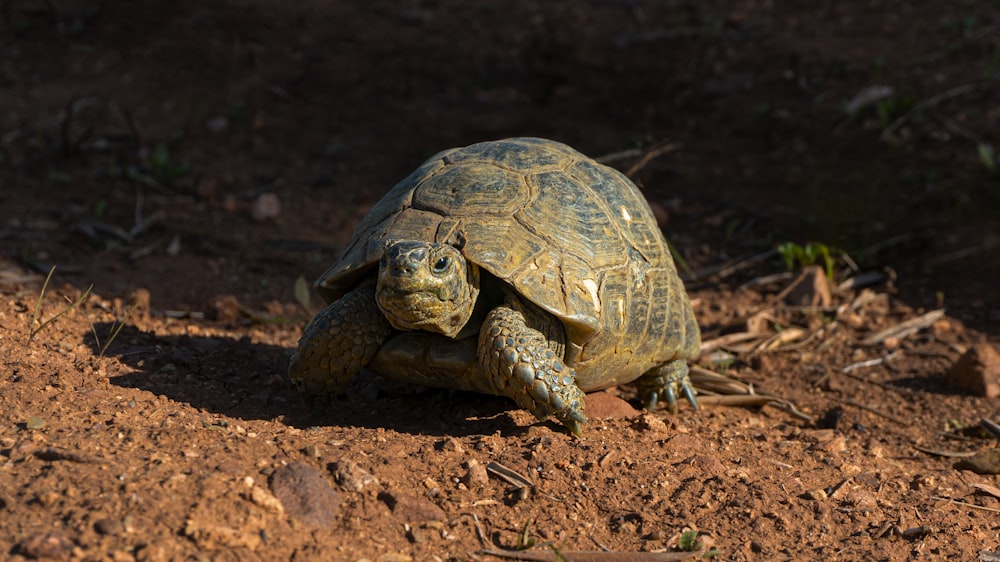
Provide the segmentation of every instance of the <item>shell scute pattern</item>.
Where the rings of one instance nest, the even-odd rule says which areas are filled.
[[[520,138],[478,144],[440,152],[396,185],[362,222],[344,257],[320,278],[318,286],[328,301],[346,292],[377,264],[386,241],[408,239],[457,244],[468,261],[480,266],[534,304],[562,320],[568,337],[566,363],[576,369],[580,388],[590,390],[630,381],[662,362],[695,355],[700,341],[694,318],[665,241],[645,197],[622,173],[598,163],[563,144],[542,139]]]

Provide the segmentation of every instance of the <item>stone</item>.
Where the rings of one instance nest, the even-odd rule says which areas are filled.
[[[465,463],[467,470],[465,474],[460,479],[461,483],[465,485],[470,490],[482,487],[486,485],[488,481],[488,473],[485,467],[478,461],[474,459],[470,459]]]
[[[337,483],[346,491],[359,492],[369,485],[378,483],[377,478],[362,468],[355,461],[348,459],[341,459],[334,464],[334,476]]]
[[[796,278],[778,294],[777,298],[793,306],[830,307],[832,302],[830,283],[822,267],[816,265],[804,266]]]
[[[639,430],[652,432],[653,433],[666,433],[668,430],[666,423],[660,418],[650,413],[646,413],[639,417],[636,426]]]
[[[698,453],[707,450],[707,446],[703,440],[696,436],[682,433],[672,436],[666,443],[667,447],[672,451],[676,451],[680,454],[691,453]]]
[[[145,288],[137,288],[131,293],[129,298],[130,306],[132,311],[130,317],[134,320],[140,320],[144,321],[150,319],[151,309],[151,294],[149,290]]]
[[[840,434],[834,434],[827,438],[819,439],[818,442],[808,448],[813,451],[820,451],[835,454],[844,452],[847,448],[846,438]]]
[[[1000,397],[1000,355],[992,345],[987,343],[981,343],[972,347],[964,353],[946,374],[947,384],[954,389],[961,390],[980,397],[995,398]]]
[[[167,555],[166,550],[163,546],[147,544],[143,544],[136,547],[135,556],[137,562],[165,562],[170,559]]]
[[[30,558],[40,559],[67,560],[75,546],[73,542],[63,532],[56,530],[51,530],[35,536],[26,540],[19,545],[18,553]]]
[[[806,491],[803,495],[806,499],[815,500],[825,500],[828,496],[825,490],[820,488]]]
[[[435,445],[436,449],[447,452],[462,453],[464,452],[464,448],[459,440],[452,437],[448,437]]]
[[[214,295],[209,301],[208,310],[210,319],[225,323],[234,323],[240,319],[242,314],[242,307],[236,296],[226,294]]]
[[[719,477],[724,475],[726,471],[725,465],[717,458],[705,455],[694,455],[683,461],[683,463],[696,469],[698,473],[707,478]]]
[[[250,491],[249,497],[252,502],[263,508],[276,513],[283,513],[284,509],[282,503],[270,492],[258,486],[253,486]]]
[[[417,523],[429,521],[445,521],[447,517],[446,513],[436,504],[425,498],[411,495],[385,491],[378,496],[391,510],[394,516],[406,522]]]
[[[585,412],[587,417],[591,419],[624,419],[633,418],[639,415],[639,411],[634,408],[626,401],[608,392],[593,392],[585,395]]]
[[[253,204],[251,211],[252,217],[258,221],[264,221],[278,217],[281,213],[282,207],[279,197],[273,193],[261,193]]]
[[[862,512],[870,512],[878,509],[878,499],[876,494],[871,490],[863,488],[857,488],[852,490],[846,495],[845,500],[846,504]]]
[[[953,467],[960,470],[969,470],[978,474],[989,475],[1000,474],[1000,449],[996,448],[979,452],[972,456],[958,460]]]
[[[293,462],[287,465],[276,468],[270,477],[269,482],[272,493],[281,503],[286,513],[310,526],[328,528],[334,525],[340,511],[340,500],[339,495],[323,475],[315,468],[305,462]]]
[[[111,518],[103,518],[98,520],[94,524],[94,529],[99,533],[103,535],[116,536],[120,534],[124,531],[124,525],[120,520]]]

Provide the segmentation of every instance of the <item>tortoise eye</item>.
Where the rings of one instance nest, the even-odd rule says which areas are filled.
[[[439,273],[446,271],[450,264],[452,260],[446,256],[440,258],[434,263],[433,268],[434,272]]]

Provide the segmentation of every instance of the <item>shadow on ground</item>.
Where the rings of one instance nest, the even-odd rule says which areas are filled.
[[[241,419],[275,420],[294,427],[329,426],[384,428],[412,434],[454,435],[492,434],[498,432],[507,437],[524,432],[507,413],[516,407],[505,399],[472,393],[432,389],[392,382],[367,371],[353,381],[347,397],[320,407],[308,408],[284,373],[290,351],[282,347],[254,342],[247,337],[240,338],[158,335],[128,326],[117,337],[129,343],[114,347],[116,357],[136,371],[110,379],[112,384],[125,388],[138,388],[202,410]],[[100,348],[91,334],[83,342],[99,354]],[[108,333],[112,326],[107,323],[95,326],[98,333]]]

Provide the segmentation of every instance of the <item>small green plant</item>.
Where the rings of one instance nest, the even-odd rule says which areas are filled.
[[[93,210],[93,215],[95,219],[100,220],[104,218],[107,214],[108,209],[109,205],[107,199],[101,198],[94,203]]]
[[[825,244],[813,242],[807,244],[803,246],[792,242],[786,242],[777,246],[777,251],[784,261],[787,269],[791,271],[797,267],[803,267],[816,264],[821,260],[827,277],[833,280],[834,268],[834,260],[829,249]]]
[[[571,562],[567,558],[566,559],[555,545],[549,545],[549,548],[552,550],[557,562]]]
[[[127,323],[129,319],[140,303],[136,301],[127,309],[124,316],[120,322],[117,318],[112,322],[107,341],[102,344],[96,330],[93,324],[91,324],[92,333],[95,339],[95,343],[100,347],[99,357],[104,357],[107,350],[123,328]]]
[[[565,558],[554,544],[549,543],[537,544],[537,541],[531,537],[530,528],[533,520],[529,519],[525,524],[524,528],[518,537],[514,550],[519,551],[528,550],[536,546],[543,547],[547,547],[551,549],[557,562],[570,562]]]
[[[515,549],[518,550],[526,550],[532,548],[536,543],[535,539],[531,538],[529,531],[532,523],[532,519],[528,519],[521,533],[518,537]]]
[[[978,155],[981,162],[988,172],[992,174],[996,174],[1000,168],[998,164],[997,156],[992,145],[987,143],[979,143],[977,149]]]
[[[45,328],[50,325],[63,315],[79,306],[89,295],[92,289],[93,285],[89,286],[76,300],[72,302],[65,308],[44,322],[38,324],[38,320],[44,295],[55,269],[53,265],[47,275],[39,293],[29,327],[29,341]]]
[[[703,544],[698,538],[698,532],[694,530],[686,530],[681,533],[678,543],[678,546],[682,551],[691,552],[702,549]]]
[[[188,166],[184,164],[175,162],[171,160],[168,146],[164,143],[160,143],[155,148],[150,158],[149,165],[149,174],[154,180],[163,185],[169,185],[185,175],[189,172]]]
[[[912,96],[902,93],[896,93],[891,96],[883,99],[878,102],[876,106],[876,112],[881,129],[887,129],[912,110],[916,105],[916,101]]]
[[[667,241],[668,248],[678,268],[683,272],[689,275],[693,275],[694,271],[676,248],[671,242]]]

